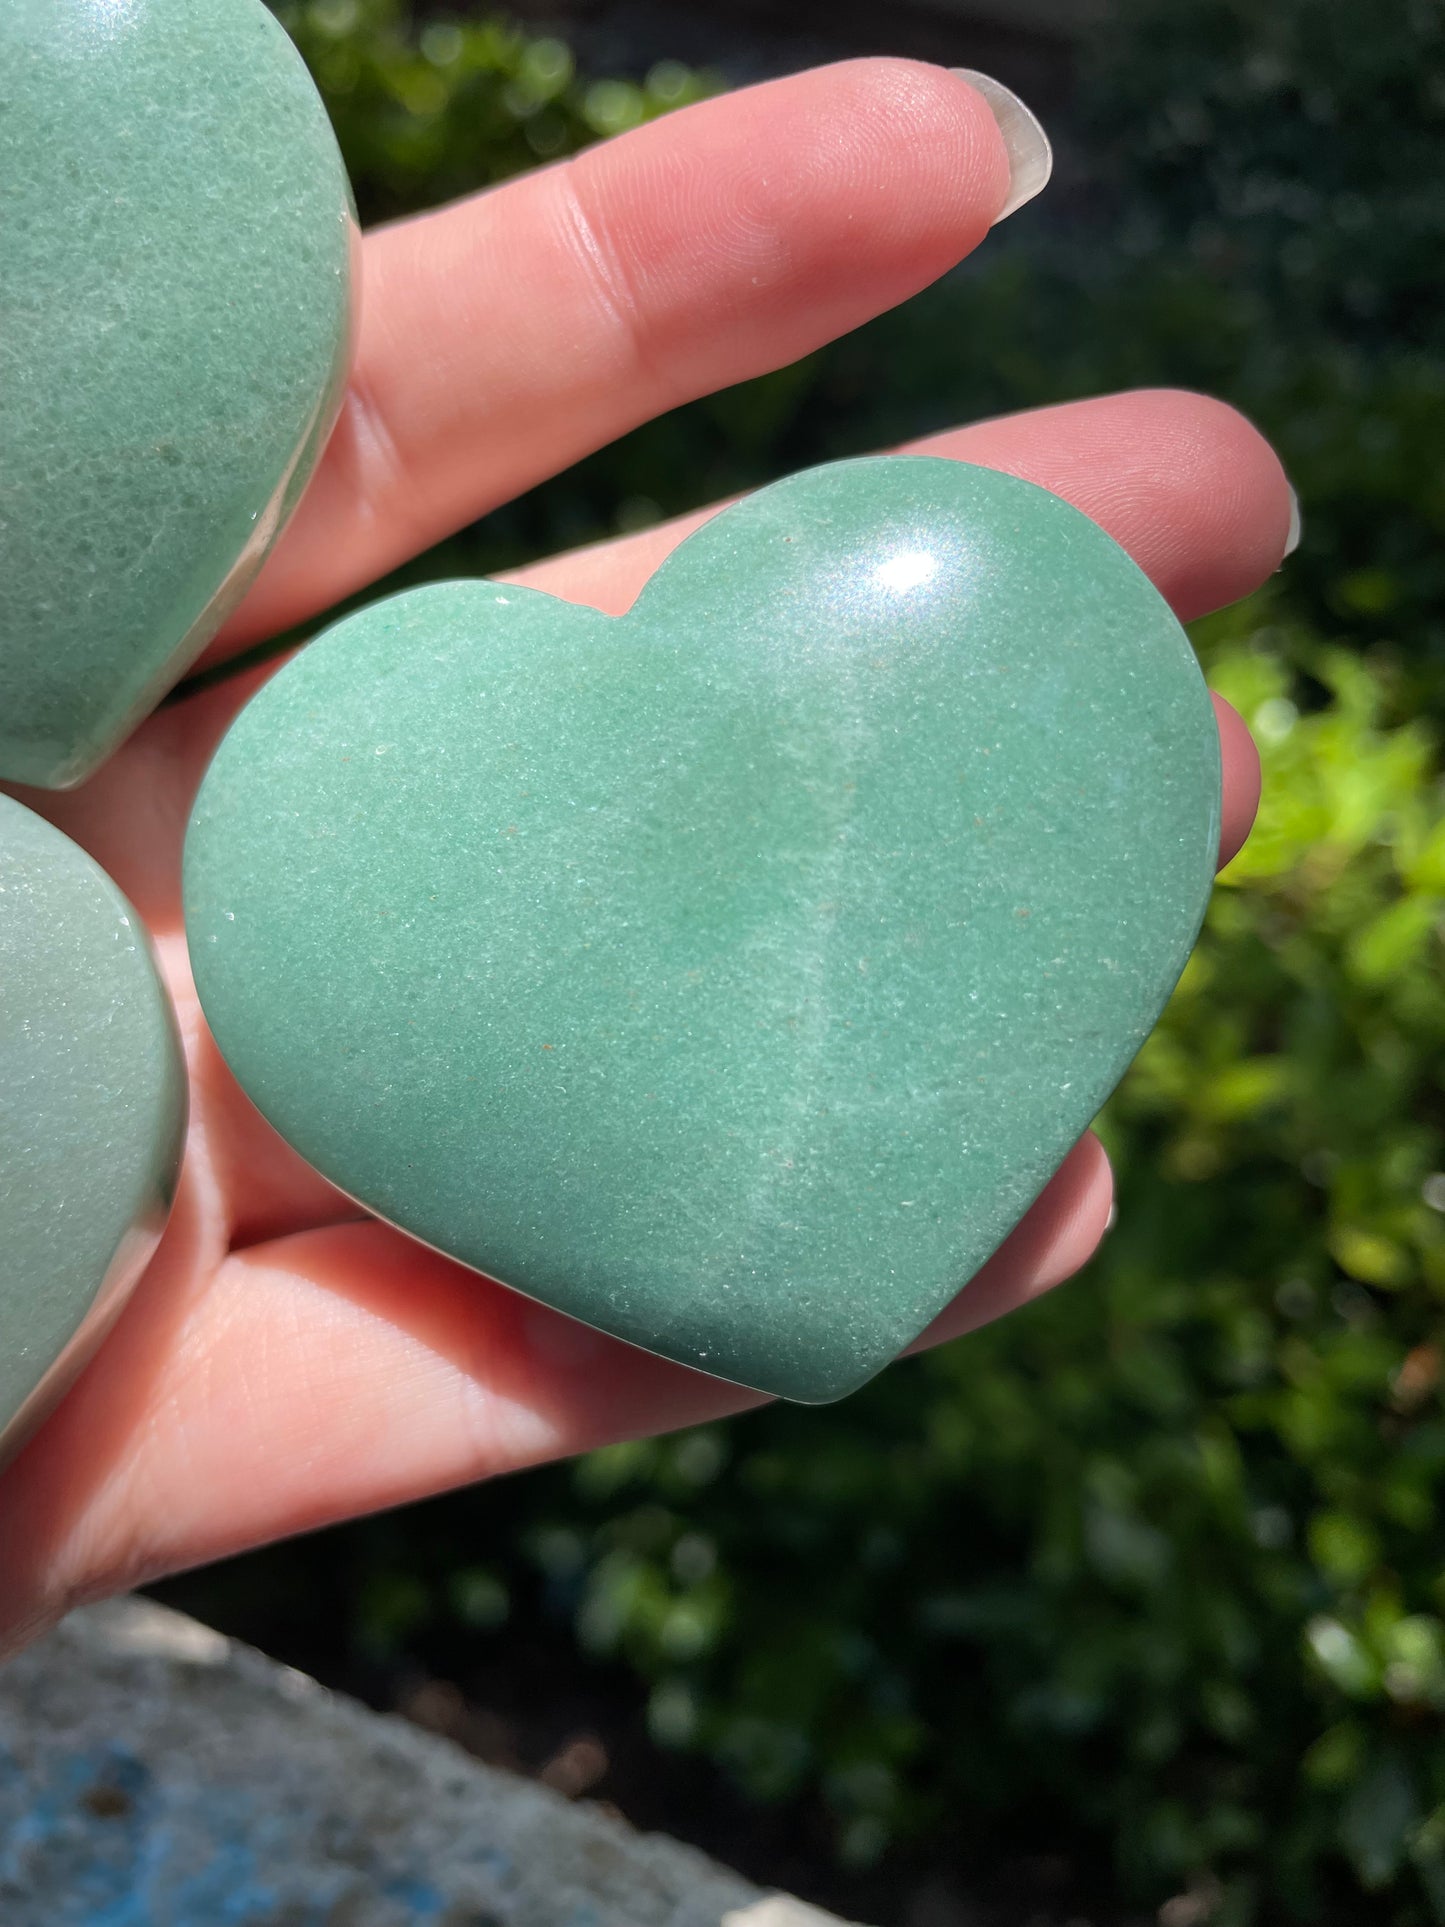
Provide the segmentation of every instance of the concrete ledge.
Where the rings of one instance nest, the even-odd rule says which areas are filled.
[[[447,1742],[365,1709],[179,1615],[136,1599],[80,1611],[0,1674],[0,1921],[14,1927],[432,1927],[840,1927],[831,1917],[784,1896],[768,1896],[694,1851],[664,1837],[642,1835],[598,1811],[476,1762]]]

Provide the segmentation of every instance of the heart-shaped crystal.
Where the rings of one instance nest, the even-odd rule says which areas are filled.
[[[187,920],[199,993],[222,1050],[259,1107],[324,1174],[385,1218],[506,1283],[634,1342],[743,1384],[812,1402],[846,1393],[904,1348],[994,1250],[1077,1140],[1149,1031],[1188,954],[1209,893],[1219,827],[1219,751],[1212,709],[1186,636],[1141,571],[1095,524],[1050,494],[1014,478],[934,458],[846,462],[777,483],[719,514],[676,551],[621,620],[496,582],[431,586],[370,607],[314,642],[260,691],[224,741],[197,800],[186,857]]]

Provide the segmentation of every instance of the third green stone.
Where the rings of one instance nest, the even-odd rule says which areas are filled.
[[[1008,476],[935,458],[852,461],[795,476],[727,508],[680,546],[621,620],[505,584],[471,581],[418,589],[354,614],[301,652],[243,710],[202,784],[187,843],[185,893],[195,980],[218,1043],[256,1104],[318,1169],[374,1211],[466,1263],[593,1325],[720,1377],[808,1402],[842,1395],[906,1347],[995,1250],[1084,1130],[1151,1028],[1188,955],[1209,895],[1219,832],[1220,762],[1213,710],[1185,634],[1146,577],[1096,525],[1049,493]]]
[[[0,1460],[15,1447],[61,1395],[114,1319],[161,1236],[177,1179],[186,1113],[185,1074],[175,1023],[139,917],[99,865],[58,830],[8,797],[0,796]]]

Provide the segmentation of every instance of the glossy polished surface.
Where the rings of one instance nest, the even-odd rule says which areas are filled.
[[[1210,891],[1219,820],[1219,747],[1210,703],[1186,638],[1151,584],[1095,524],[1031,484],[949,461],[907,458],[844,463],[788,479],[724,511],[678,549],[620,621],[512,587],[475,581],[416,590],[352,616],[302,652],[241,714],[202,787],[188,841],[185,887],[192,956],[203,1004],[221,1047],[260,1108],[328,1176],[380,1214],[480,1269],[622,1337],[732,1380],[808,1402],[842,1395],[903,1349],[993,1251],[1076,1141],[1142,1041],[1183,966]]]
[[[145,1265],[163,1228],[179,1163],[185,1116],[185,1080],[173,1019],[135,912],[93,860],[57,830],[10,799],[0,796],[0,1454],[12,1447],[78,1371]]]
[[[334,419],[347,363],[353,223],[346,177],[324,109],[294,48],[260,0],[3,0],[0,28],[0,777],[58,787],[81,780],[159,699],[238,601],[299,494]]]

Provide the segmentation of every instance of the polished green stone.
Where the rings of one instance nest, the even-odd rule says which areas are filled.
[[[0,778],[63,787],[84,777],[161,697],[243,593],[302,488],[334,419],[346,367],[354,222],[345,173],[324,109],[294,48],[261,0],[4,0],[0,7]]]
[[[1219,752],[1211,705],[1185,635],[1147,579],[1094,523],[1032,484],[958,463],[907,458],[839,463],[766,488],[713,519],[662,566],[628,617],[614,620],[537,593],[475,580],[413,591],[349,617],[300,654],[244,710],[208,772],[189,831],[185,893],[195,977],[219,1044],[261,1110],[329,1177],[384,1217],[511,1285],[646,1347],[748,1385],[810,1402],[846,1393],[904,1347],[998,1246],[1094,1115],[1153,1023],[1187,956],[1208,897],[1219,829]]]
[[[148,1259],[163,1228],[179,1163],[186,1107],[183,1065],[171,1011],[137,915],[98,865],[60,832],[9,798],[0,797],[0,1454],[12,1446],[63,1390],[103,1334]]]

